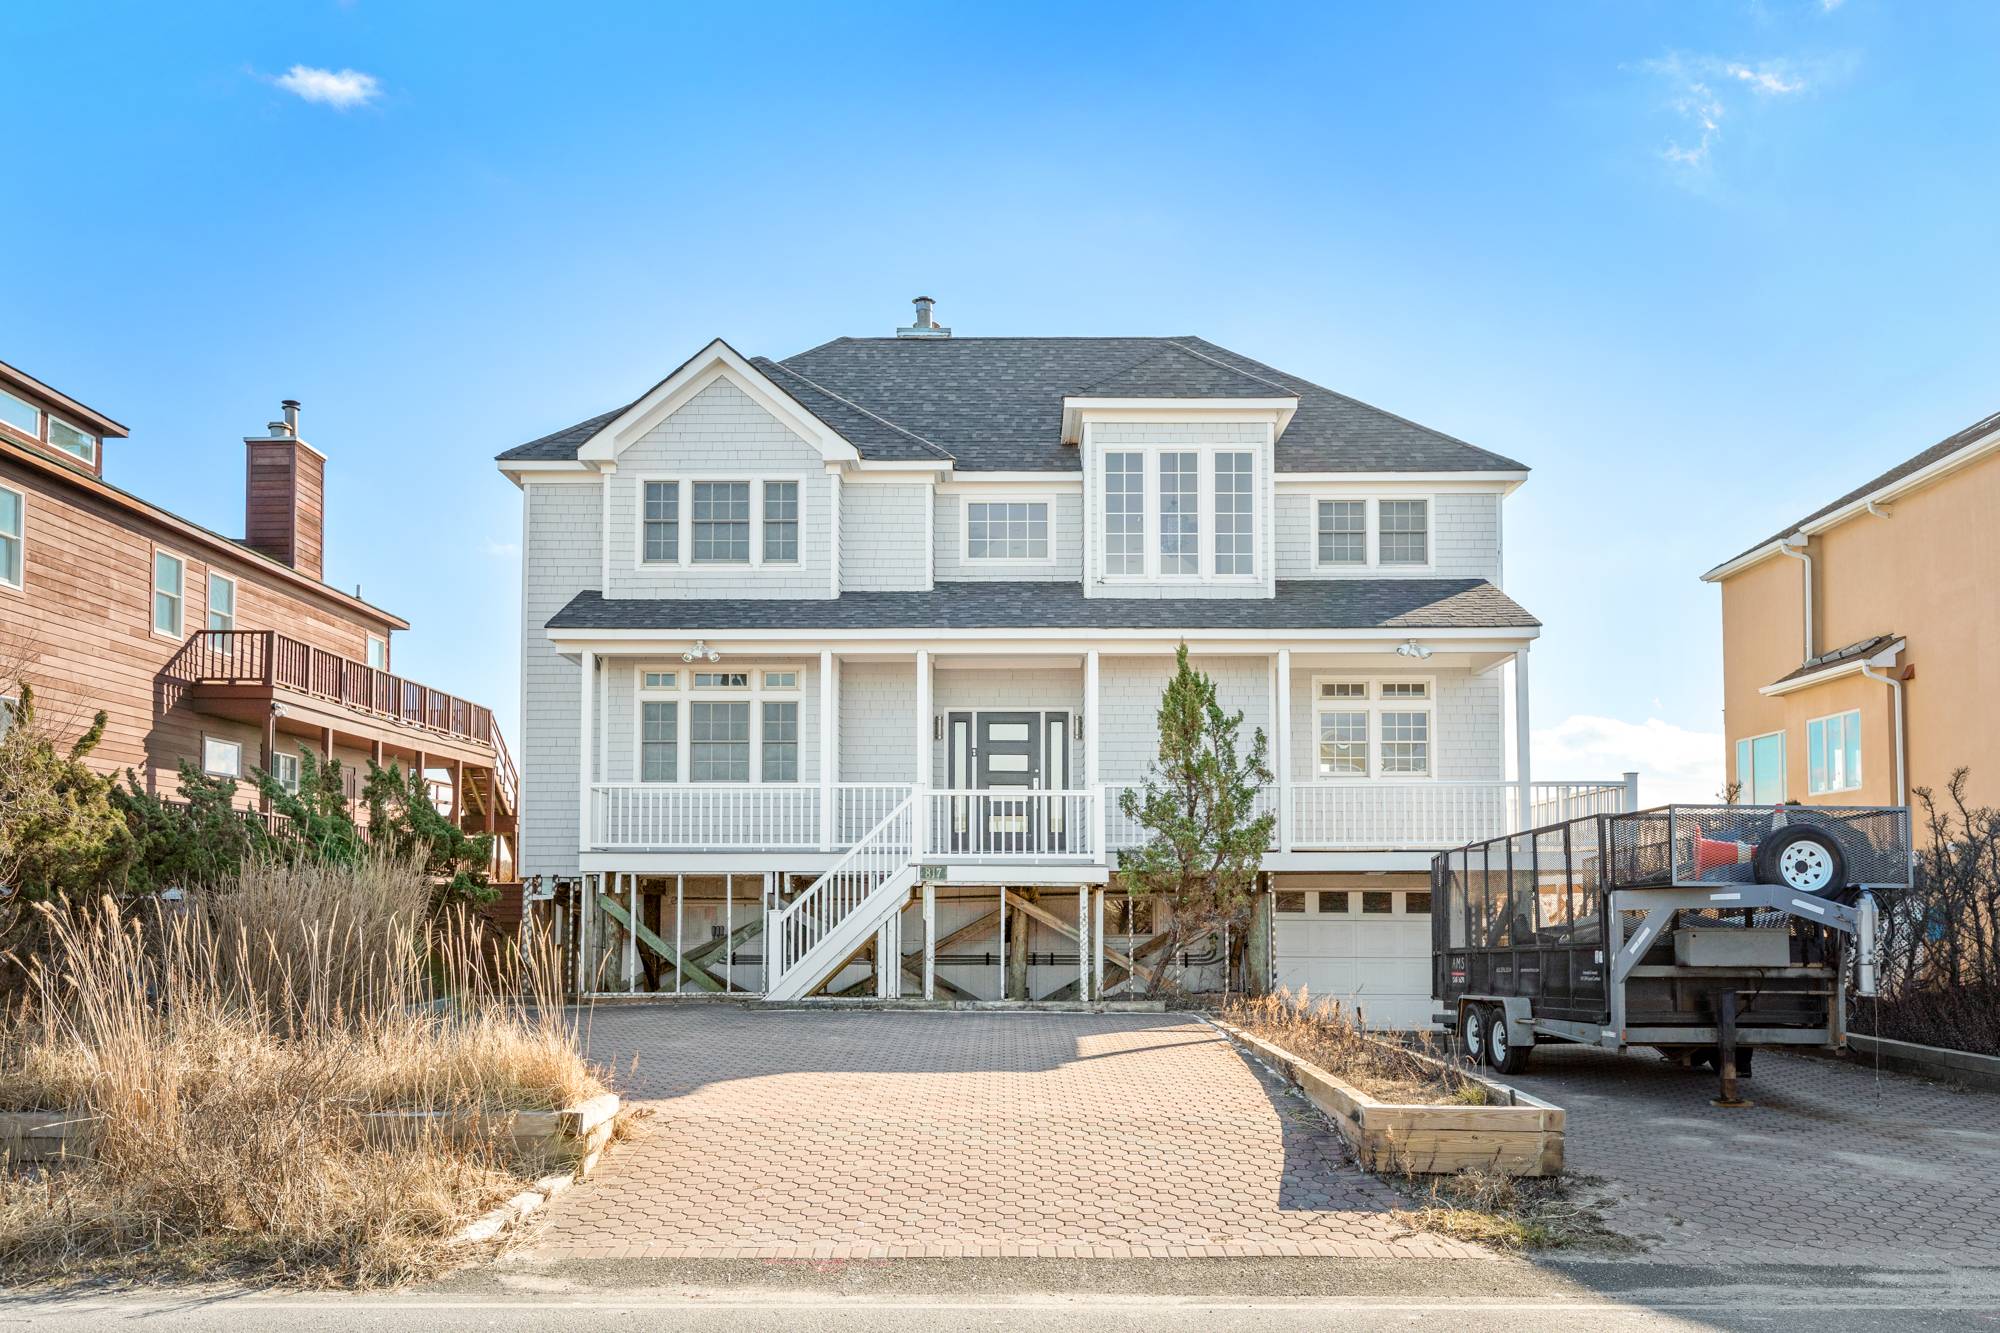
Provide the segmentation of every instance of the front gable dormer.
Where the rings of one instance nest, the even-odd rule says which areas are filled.
[[[577,447],[575,457],[580,463],[615,464],[619,456],[709,387],[721,381],[732,384],[783,426],[818,451],[823,461],[836,464],[858,461],[861,455],[854,445],[806,408],[725,341],[717,338],[593,433]]]

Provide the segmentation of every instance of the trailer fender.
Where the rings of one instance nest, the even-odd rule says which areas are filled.
[[[1504,1009],[1508,1041],[1516,1047],[1525,1050],[1535,1045],[1535,1033],[1531,999],[1527,997],[1503,997],[1497,1001]]]

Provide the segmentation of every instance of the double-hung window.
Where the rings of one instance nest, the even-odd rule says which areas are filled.
[[[750,485],[746,482],[697,482],[691,486],[692,560],[698,564],[745,564],[749,562],[751,518]]]
[[[795,481],[766,481],[763,487],[763,559],[765,563],[796,563],[799,559],[799,484]]]
[[[1851,711],[1811,720],[1807,724],[1808,760],[1808,787],[1810,795],[1854,790],[1862,785],[1860,724],[1862,719],[1858,710]]]
[[[1258,467],[1254,450],[1210,447],[1150,447],[1107,449],[1101,461],[1101,573],[1108,578],[1247,579],[1258,574]]]
[[[25,570],[25,498],[22,492],[0,486],[0,585],[17,590],[23,589]]]
[[[641,781],[649,783],[675,782],[678,775],[678,700],[646,700],[641,702]]]
[[[1429,548],[1428,501],[1423,499],[1384,500],[1379,502],[1378,560],[1381,565],[1424,565],[1429,563]]]
[[[1162,575],[1198,575],[1200,571],[1200,454],[1188,451],[1169,451],[1159,455],[1160,531],[1160,571]],[[1222,456],[1218,456],[1218,478]]]
[[[211,631],[229,631],[234,629],[236,610],[236,583],[233,578],[211,570],[207,578],[207,628]]]
[[[1146,454],[1134,450],[1106,453],[1104,462],[1105,480],[1105,573],[1112,575],[1139,575],[1145,573],[1145,480]]]
[[[761,780],[765,782],[794,782],[798,780],[799,738],[799,704],[796,700],[778,701],[767,700],[761,703]]]
[[[1046,561],[1050,555],[1049,506],[1047,501],[968,501],[965,505],[965,559],[973,561]]]
[[[156,549],[153,560],[153,630],[157,634],[178,639],[182,636],[184,595],[185,564],[181,557]]]
[[[750,778],[750,701],[696,700],[690,702],[690,778],[696,782],[748,782]]]
[[[1367,500],[1323,499],[1317,503],[1317,560],[1321,566],[1363,565],[1367,564]]]
[[[1325,779],[1369,777],[1420,778],[1433,776],[1434,684],[1430,679],[1355,679],[1315,679],[1313,712],[1316,741],[1316,776]]]
[[[1737,796],[1751,804],[1770,805],[1780,804],[1786,800],[1786,775],[1785,736],[1782,731],[1736,741]]]
[[[679,485],[673,481],[647,481],[643,484],[642,561],[646,563],[678,563],[678,519]]]

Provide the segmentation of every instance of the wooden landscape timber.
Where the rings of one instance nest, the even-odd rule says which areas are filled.
[[[1385,1103],[1323,1069],[1232,1024],[1209,1017],[1211,1024],[1282,1070],[1333,1123],[1369,1170],[1444,1175],[1464,1169],[1487,1169],[1514,1176],[1551,1177],[1563,1173],[1565,1112],[1559,1107],[1475,1074],[1464,1075],[1485,1087],[1498,1104],[1481,1106]]]

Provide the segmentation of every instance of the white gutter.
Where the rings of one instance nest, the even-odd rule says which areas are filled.
[[[1804,639],[1802,663],[1810,661],[1814,656],[1812,559],[1807,549],[1808,538],[1802,532],[1782,540],[1777,547],[1778,554],[1803,561],[1803,629]]]
[[[1895,787],[1898,804],[1907,807],[1909,803],[1906,770],[1906,749],[1905,708],[1903,682],[1897,676],[1882,673],[1876,667],[1893,665],[1893,660],[1904,645],[1900,642],[1862,664],[1861,673],[1866,677],[1889,685],[1893,694],[1895,745]]]

